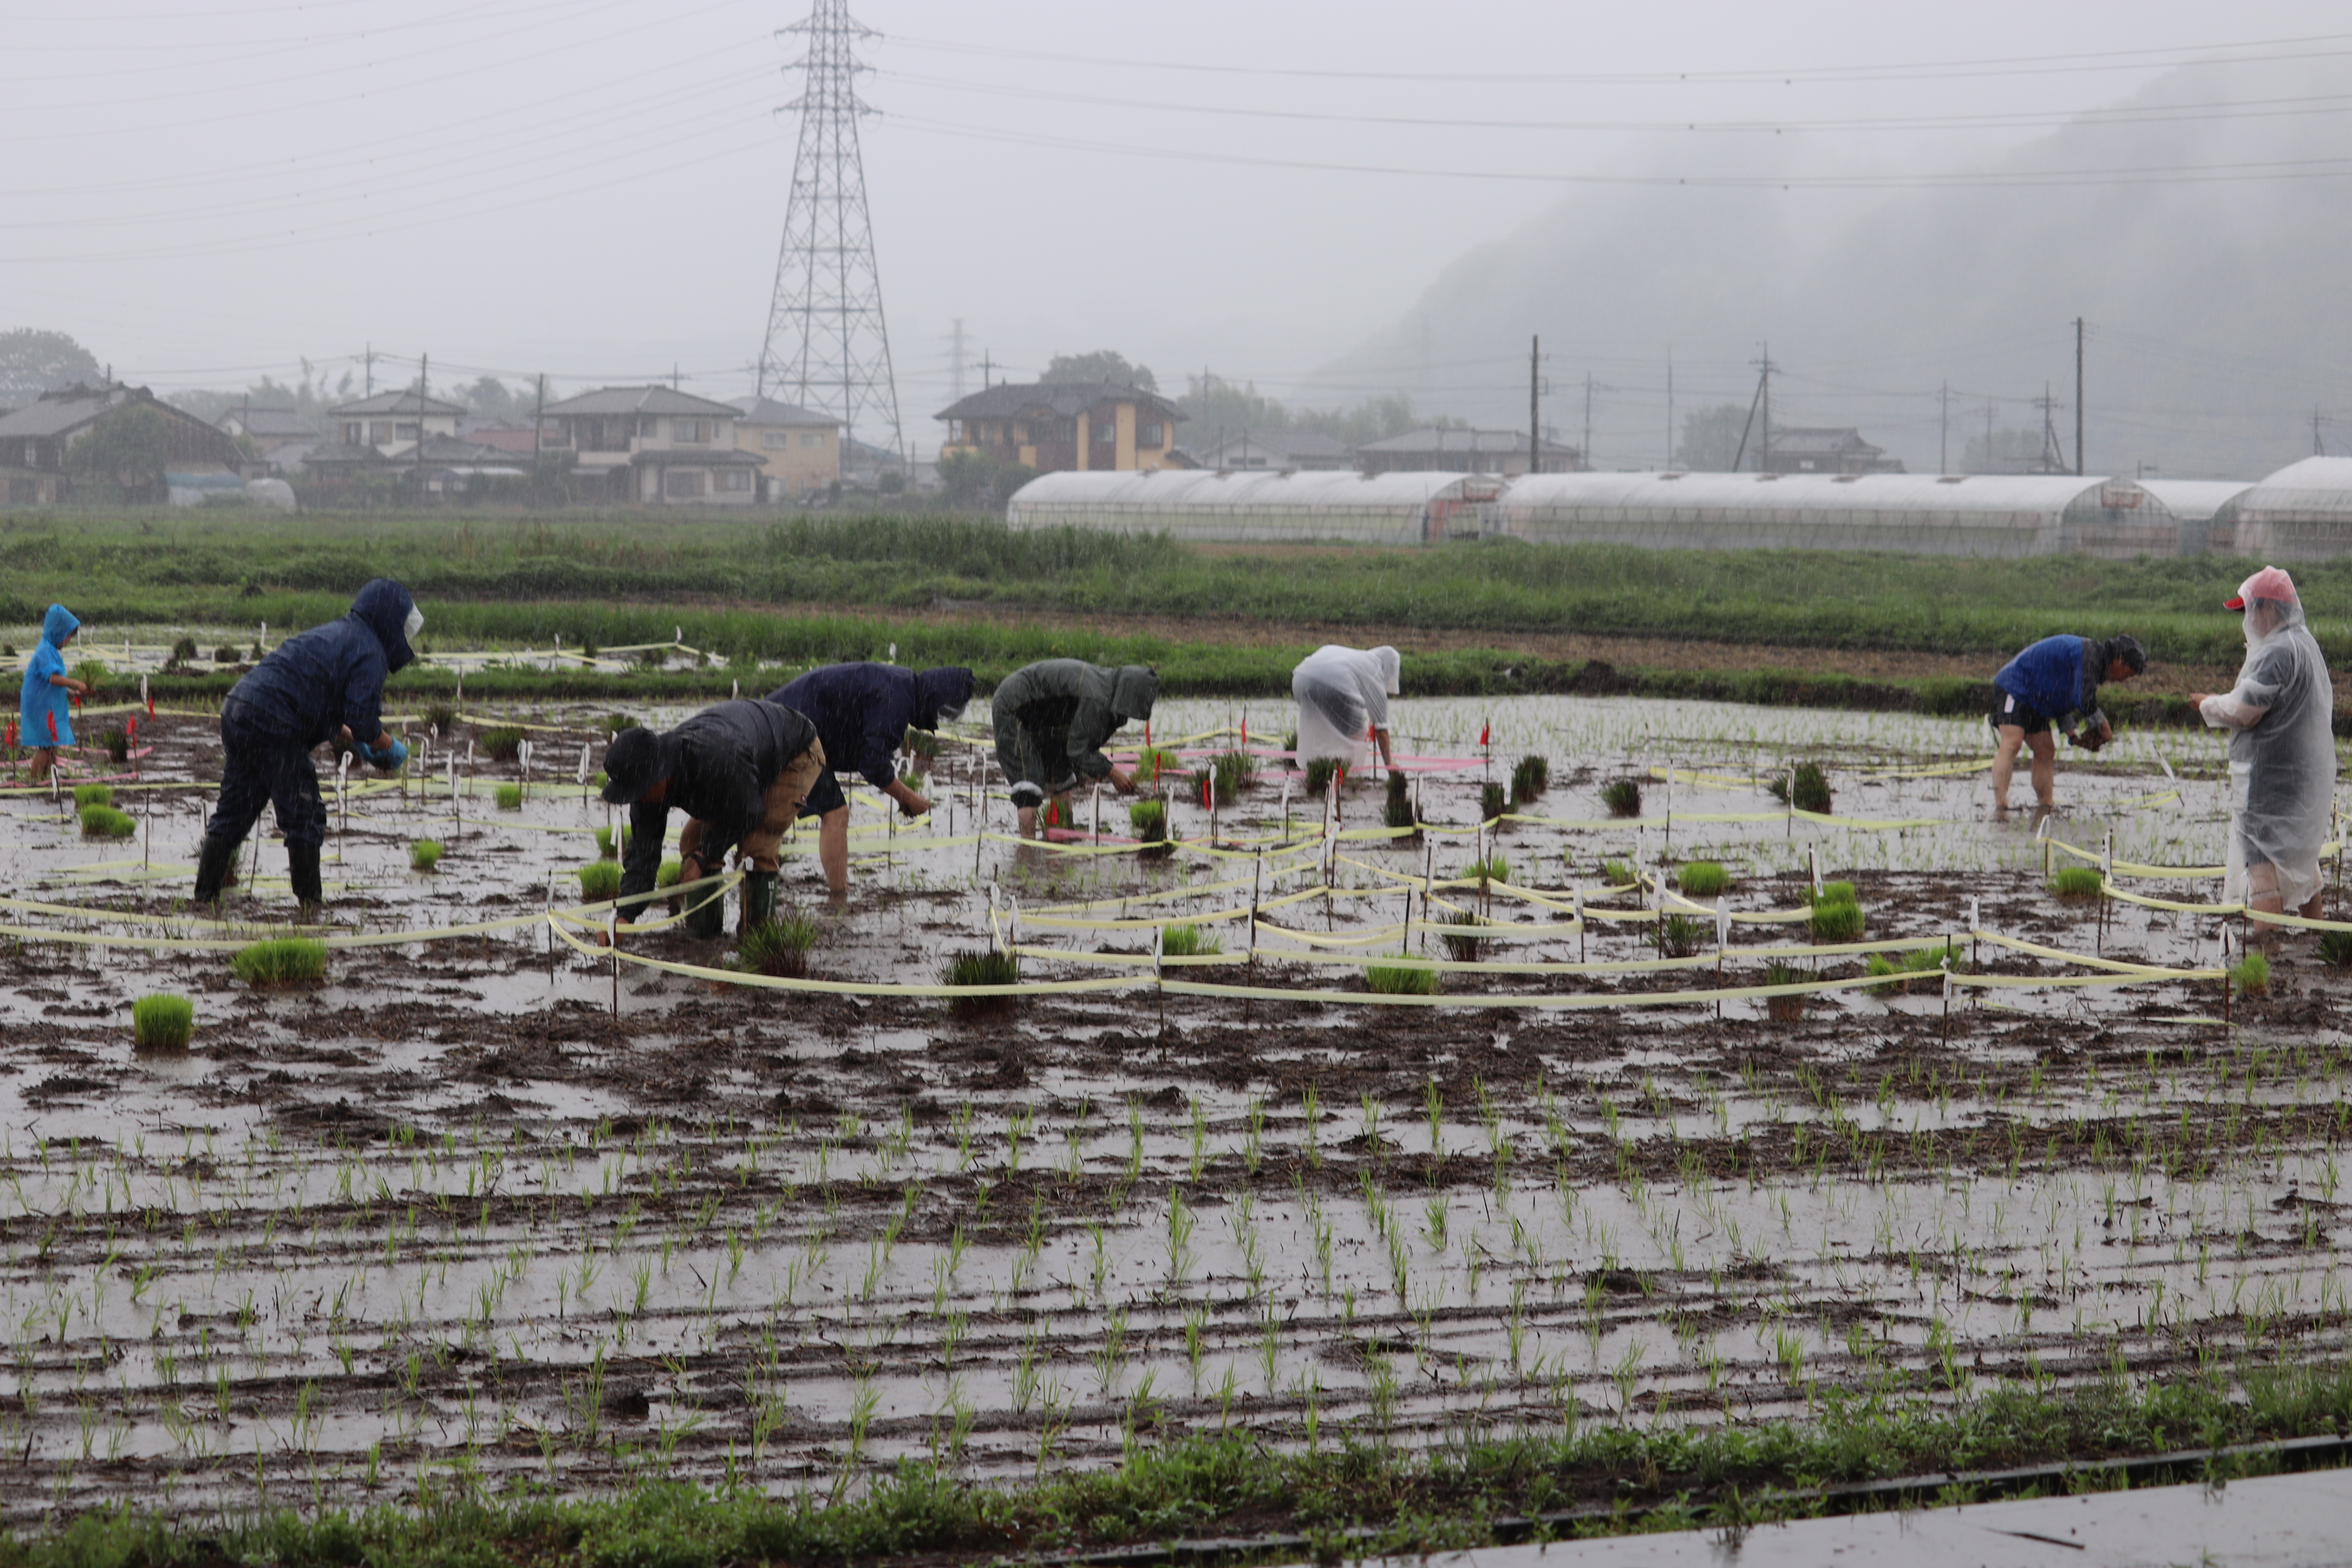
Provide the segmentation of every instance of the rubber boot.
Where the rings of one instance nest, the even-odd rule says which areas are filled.
[[[691,901],[684,921],[684,927],[690,935],[701,940],[715,940],[722,934],[724,924],[723,897],[708,888],[701,888],[685,896]]]
[[[224,886],[229,882],[241,841],[223,835],[208,835],[203,839],[193,901],[201,905],[213,905],[218,903]]]
[[[757,925],[772,921],[776,914],[778,873],[752,871],[746,874],[742,885],[741,911],[739,934],[747,933]]]
[[[320,868],[321,847],[313,845],[298,845],[289,843],[288,849],[291,886],[304,919],[315,919],[322,909],[324,900]]]

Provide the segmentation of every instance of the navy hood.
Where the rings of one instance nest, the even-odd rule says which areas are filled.
[[[937,730],[940,713],[961,710],[972,698],[976,682],[971,669],[961,667],[942,667],[918,671],[914,679],[915,701],[911,727],[925,731]]]
[[[79,628],[80,622],[61,604],[52,604],[45,614],[42,631],[43,640],[53,647],[61,648],[66,639]]]
[[[415,660],[406,638],[405,625],[414,605],[413,596],[404,585],[393,579],[373,579],[362,586],[352,601],[350,616],[373,631],[383,647],[387,661],[387,673],[395,673]]]

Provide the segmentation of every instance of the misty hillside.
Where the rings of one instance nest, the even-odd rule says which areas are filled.
[[[2068,405],[2057,417],[2072,456],[2073,318],[2089,320],[2088,449],[2091,470],[2129,473],[2145,462],[2168,477],[2252,478],[2311,452],[2315,404],[2332,452],[2352,451],[2352,65],[2331,61],[2175,70],[2104,116],[2091,114],[1978,167],[1931,171],[1991,184],[1888,190],[1637,188],[1573,195],[1445,270],[1408,313],[1339,363],[1344,372],[1432,365],[1397,379],[1425,405],[1523,428],[1525,393],[1467,388],[1444,366],[1526,353],[1529,332],[1543,334],[1553,393],[1544,416],[1567,440],[1580,438],[1586,371],[1612,388],[1596,398],[1593,452],[1601,468],[1655,467],[1664,455],[1664,354],[1674,345],[1680,407],[1746,399],[1761,339],[1788,374],[1774,386],[1777,422],[1853,425],[1920,472],[1937,468],[1937,384],[1952,384],[1952,467],[1993,397],[2000,426],[2040,426],[2028,403],[2048,381]],[[2005,183],[2053,171],[2220,166],[2228,176],[2036,186]],[[1792,136],[1742,172],[1860,174]],[[2334,177],[2263,178],[2299,163]],[[1713,152],[1706,167],[1735,168],[1739,155]],[[2196,116],[2125,123],[2115,113]],[[1698,154],[1659,165],[1680,172]]]

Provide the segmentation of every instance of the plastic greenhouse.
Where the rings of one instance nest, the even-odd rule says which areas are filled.
[[[1123,532],[1160,532],[1194,542],[1278,542],[1347,541],[1387,544],[1414,544],[1493,531],[1493,502],[1501,484],[1494,477],[1440,472],[1402,472],[1369,475],[1345,471],[1269,472],[1163,469],[1140,471],[1056,472],[1042,476],[1018,489],[1008,504],[1007,521],[1014,529],[1068,525]]]
[[[2254,488],[2250,481],[2181,480],[2146,479],[2138,482],[2179,519],[2181,556],[2215,552],[2228,553],[2233,549],[2234,531],[2240,500]]]
[[[2313,457],[2273,472],[2238,500],[2234,535],[2235,553],[2273,562],[2304,562],[2336,558],[2352,552],[2352,458]]]

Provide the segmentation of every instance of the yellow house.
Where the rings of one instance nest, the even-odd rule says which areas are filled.
[[[734,427],[737,448],[759,457],[765,500],[778,502],[824,490],[842,477],[841,423],[836,417],[761,396],[745,396],[730,400],[740,412]]]
[[[1169,400],[1151,391],[1109,383],[1043,383],[997,385],[965,397],[935,416],[950,426],[940,455],[944,458],[959,451],[972,451],[1008,464],[1018,463],[1043,472],[1154,469],[1170,465],[1176,444],[1175,425],[1186,416]]]

